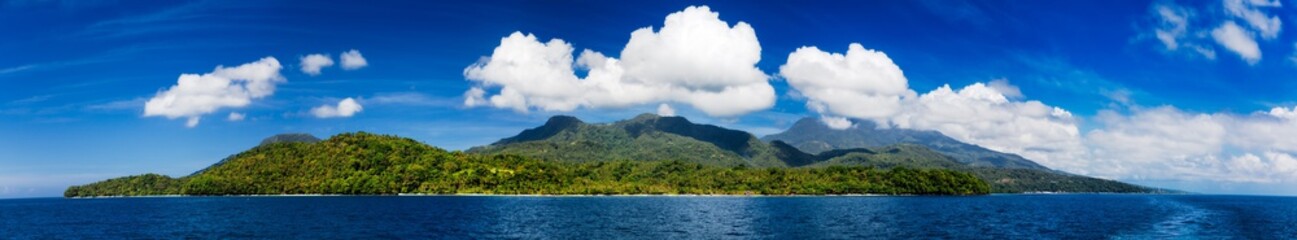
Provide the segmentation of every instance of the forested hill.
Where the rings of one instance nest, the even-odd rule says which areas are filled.
[[[643,114],[631,119],[603,124],[590,124],[570,116],[555,116],[542,126],[525,130],[515,136],[506,138],[490,145],[469,149],[469,153],[492,154],[511,154],[553,161],[581,163],[617,160],[642,161],[677,160],[714,166],[787,167],[868,166],[882,168],[900,167],[926,169],[947,169],[969,172],[990,183],[994,191],[1007,193],[1028,192],[1156,192],[1160,190],[1108,180],[1098,179],[1051,170],[1017,155],[997,152],[974,145],[960,142],[936,132],[899,129],[876,129],[868,122],[858,122],[855,128],[844,130],[831,130],[813,118],[802,119],[785,132],[765,137],[771,142],[758,141],[751,133],[708,125],[693,123],[682,117],[662,117],[650,114]],[[812,149],[809,153],[800,149]]]
[[[951,195],[984,194],[990,191],[990,185],[970,174],[952,170],[899,168],[881,169],[869,167],[775,168],[727,167],[675,160],[657,161],[601,161],[581,163],[542,160],[514,155],[491,155],[450,152],[406,138],[360,132],[340,134],[319,142],[300,141],[272,142],[235,155],[205,171],[178,178],[152,174],[116,178],[85,185],[68,187],[66,197],[163,195],[319,194],[387,194],[410,193],[446,194],[463,193],[501,194],[864,194],[932,194]]]
[[[664,117],[651,114],[643,114],[634,118],[607,124],[590,124],[569,116],[556,116],[549,119],[544,125],[523,131],[518,135],[503,139],[490,145],[472,148],[466,152],[481,154],[511,154],[555,161],[580,163],[616,160],[647,161],[677,160],[719,166],[779,167],[798,166],[784,161],[780,156],[791,154],[780,151],[796,149],[782,149],[773,147],[747,132],[703,124],[695,124],[682,117]]]

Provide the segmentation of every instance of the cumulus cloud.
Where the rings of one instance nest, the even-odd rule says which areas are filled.
[[[731,25],[719,19],[719,14],[704,6],[693,7],[668,15],[662,28],[656,32],[649,26],[635,31],[618,59],[586,49],[574,60],[572,45],[560,39],[541,42],[533,35],[516,32],[504,38],[491,56],[464,69],[466,79],[476,84],[463,94],[465,106],[488,106],[524,112],[534,109],[549,111],[570,111],[580,108],[615,108],[666,102],[684,103],[711,116],[734,116],[769,108],[774,103],[775,95],[766,75],[754,66],[760,59],[760,47],[753,30],[748,24],[741,22]],[[576,75],[577,69],[586,71],[584,78]]]
[[[946,85],[920,96],[908,87],[907,80],[902,71],[885,53],[867,49],[858,44],[850,44],[846,54],[828,53],[813,47],[802,47],[790,54],[788,62],[780,67],[780,73],[790,86],[807,99],[807,108],[821,115],[821,121],[831,128],[842,129],[852,127],[850,119],[871,120],[880,123],[880,127],[893,127],[935,130],[958,140],[983,146],[995,150],[1020,154],[1049,166],[1061,166],[1082,155],[1084,151],[1078,130],[1070,113],[1060,108],[1048,106],[1037,101],[1014,101],[1009,99],[1023,96],[1017,87],[1002,79],[991,81],[991,84],[975,83],[957,91]]]
[[[850,128],[855,125],[851,120],[844,117],[822,116],[820,119],[822,123],[829,127],[833,129],[840,129],[838,130]]]
[[[229,121],[241,121],[245,119],[246,115],[242,113],[234,112],[230,112],[226,119]]]
[[[304,73],[314,76],[321,74],[322,68],[329,67],[334,65],[334,61],[327,55],[323,54],[311,54],[306,56],[301,57],[300,62],[300,70]]]
[[[345,70],[353,70],[362,68],[368,65],[367,61],[358,50],[354,49],[342,53],[339,57],[341,63],[341,67]]]
[[[673,108],[669,105],[665,103],[663,103],[658,106],[657,110],[657,114],[661,116],[675,116],[676,112],[674,108]]]
[[[1212,31],[1211,35],[1216,42],[1227,49],[1239,55],[1244,60],[1251,64],[1256,64],[1261,58],[1261,52],[1257,42],[1252,36],[1252,34],[1232,21],[1228,21]]]
[[[996,79],[987,83],[986,85],[991,88],[1002,94],[1006,97],[1012,99],[1016,99],[1024,97],[1021,91],[1017,86],[1013,85],[1006,79]]]
[[[1085,140],[1092,149],[1096,167],[1088,169],[1093,174],[1131,179],[1184,180],[1214,180],[1218,181],[1271,183],[1280,182],[1297,182],[1297,164],[1292,155],[1297,149],[1297,141],[1290,137],[1297,133],[1297,119],[1290,115],[1293,109],[1274,108],[1268,112],[1257,112],[1250,115],[1240,115],[1223,113],[1211,114],[1186,112],[1169,106],[1147,109],[1134,109],[1128,116],[1111,111],[1102,112],[1098,118],[1102,126],[1088,133]]]
[[[911,98],[916,94],[908,88],[908,83],[900,68],[884,53],[864,48],[859,44],[849,44],[847,54],[827,53],[815,47],[802,47],[790,54],[785,65],[780,66],[780,74],[789,84],[808,100],[807,104],[808,108],[820,114],[826,119],[845,117],[874,120],[886,123],[888,118],[902,111],[902,98]],[[850,126],[838,123],[829,126],[844,128]]]
[[[1077,159],[1084,155],[1085,150],[1081,140],[1079,130],[1071,113],[1060,108],[1046,105],[1038,101],[1013,101],[994,88],[982,83],[974,83],[956,91],[946,85],[906,102],[905,110],[891,117],[891,121],[896,127],[935,130],[958,140],[979,145],[994,150],[1018,154],[1050,167],[1071,168]]]
[[[219,66],[211,72],[202,74],[183,74],[178,78],[177,83],[166,90],[158,92],[154,97],[145,102],[144,116],[159,116],[173,119],[182,117],[187,118],[186,126],[191,127],[197,126],[202,116],[224,108],[237,108],[246,106],[256,99],[264,98],[274,93],[276,85],[287,80],[279,74],[282,67],[274,57],[267,57],[257,61],[240,65],[236,67],[229,67]]]
[[[909,89],[901,70],[884,54],[852,44],[846,54],[828,53],[813,47],[804,47],[795,51],[779,72],[807,103],[809,109],[821,115],[821,121],[829,127],[840,129],[853,127],[851,119],[873,120],[883,127],[934,130],[958,140],[999,151],[1018,154],[1052,168],[1108,178],[1146,180],[1207,180],[1247,183],[1297,182],[1297,160],[1292,156],[1297,150],[1297,125],[1297,107],[1280,107],[1247,115],[1190,113],[1171,107],[1143,108],[1128,102],[1128,113],[1111,110],[1103,110],[1093,119],[1097,126],[1083,135],[1077,125],[1079,119],[1066,110],[1031,100],[1015,100],[1023,97],[1020,89],[1003,79],[973,84],[957,89],[945,85],[926,93],[916,95]],[[869,101],[881,97],[889,101]]]
[[[353,116],[357,113],[363,111],[363,107],[358,102],[352,98],[347,98],[340,101],[335,105],[323,105],[312,109],[311,112],[316,118],[328,118],[349,117]]]

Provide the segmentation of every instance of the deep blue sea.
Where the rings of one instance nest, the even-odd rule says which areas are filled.
[[[53,198],[0,200],[0,239],[79,239],[86,238],[167,239],[192,238],[306,238],[500,238],[601,239],[626,238],[667,239],[698,238],[772,239],[915,238],[1004,239],[1292,239],[1297,238],[1297,197],[1273,197],[1190,195],[996,195],[969,197],[666,197],[647,196],[613,197],[426,196],[320,197],[210,197],[67,199]]]

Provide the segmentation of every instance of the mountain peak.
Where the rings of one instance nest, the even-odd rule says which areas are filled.
[[[549,118],[545,124],[545,125],[566,126],[585,124],[582,120],[573,116],[561,115],[556,115]]]
[[[632,121],[640,121],[656,119],[663,117],[656,114],[650,113],[642,113],[629,120]]]
[[[765,155],[766,145],[750,133],[707,124],[694,123],[683,117],[646,114],[608,124],[586,124],[569,117],[555,117],[543,126],[526,130],[516,136],[503,139],[488,146],[470,149],[470,152],[508,152],[517,149],[542,149],[529,152],[572,161],[587,159],[623,158],[641,160],[662,160],[664,156],[672,156],[668,159],[698,159],[703,162],[712,162],[728,165],[750,164],[754,166],[779,166],[778,160]],[[759,155],[765,157],[758,159],[752,159]],[[693,151],[691,155],[681,151]]]
[[[687,119],[687,118],[679,116],[663,116],[651,113],[642,113],[633,118],[621,121],[619,122],[626,123],[642,123],[661,122],[673,124],[695,124]]]
[[[873,121],[867,120],[861,120],[849,119],[853,124],[851,128],[845,129],[834,129],[822,122],[820,118],[812,117],[803,117],[794,123],[790,129],[803,129],[807,130],[812,129],[821,130],[830,130],[845,131],[854,129],[869,130],[877,129],[878,124]]]
[[[276,143],[303,142],[306,143],[314,143],[322,140],[310,134],[306,133],[282,133],[284,134],[279,134],[266,138],[261,141],[259,145],[266,145]]]
[[[511,143],[522,142],[546,139],[555,135],[565,130],[579,127],[585,125],[585,122],[573,116],[557,115],[548,119],[544,125],[534,128],[525,130],[516,136],[502,139],[491,145],[499,145]]]

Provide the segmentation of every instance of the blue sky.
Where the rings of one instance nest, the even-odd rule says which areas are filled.
[[[1295,34],[1285,26],[1297,15],[1292,2],[1240,1],[1177,1],[817,1],[813,2],[669,1],[630,3],[611,1],[402,2],[54,1],[9,1],[0,3],[0,84],[0,198],[60,195],[64,187],[119,176],[155,172],[181,177],[280,132],[307,132],[323,137],[343,132],[364,131],[401,135],[451,150],[486,144],[540,124],[552,114],[574,115],[592,122],[613,121],[656,110],[664,103],[692,120],[751,131],[759,135],[776,133],[803,116],[892,122],[896,126],[940,131],[962,140],[1026,156],[1058,169],[1146,184],[1215,193],[1296,195],[1297,167],[1290,164],[1297,147],[1284,133],[1297,133],[1297,115],[1290,114],[1297,102]],[[535,85],[485,84],[495,78],[466,76],[466,68],[492,65],[493,54],[512,33],[532,34],[538,44],[558,38],[571,45],[571,59],[587,49],[615,58],[623,56],[632,32],[646,27],[665,35],[664,17],[704,5],[730,28],[742,21],[750,26],[759,45],[759,61],[751,66],[768,76],[753,84],[773,87],[772,103],[735,114],[719,114],[684,100],[656,98],[613,106],[580,97],[587,104],[549,112],[533,100],[523,113],[505,105],[465,105],[465,93],[476,87],[493,96],[504,86],[526,89]],[[146,101],[166,94],[182,74],[202,74],[254,62],[272,56],[280,66],[274,91],[244,104],[173,118],[145,112]],[[791,53],[805,46],[869,62],[890,61],[882,70],[846,67],[842,71],[872,74],[893,67],[903,71],[903,78],[863,78],[865,82],[899,82],[906,87],[884,92],[864,85],[847,95],[899,99],[894,112],[870,115],[841,109],[884,108],[814,94],[817,86],[831,86],[843,76],[783,74]],[[312,109],[334,105],[350,97],[364,109],[346,116],[319,118]],[[314,75],[301,72],[302,56],[324,54],[335,63]],[[1009,116],[968,123],[938,117],[964,107],[977,110],[974,115]],[[345,70],[339,56],[351,49],[362,53],[366,66]],[[1007,100],[997,104],[970,98],[980,88]],[[886,56],[853,54],[848,46],[853,43]],[[1067,115],[1034,114],[1038,106],[1066,111]],[[955,100],[955,105],[931,105],[925,98]],[[186,127],[186,118],[199,117],[197,125]],[[948,85],[952,95],[933,91]],[[243,114],[242,120],[231,120],[229,113]],[[591,74],[577,67],[578,78]]]

